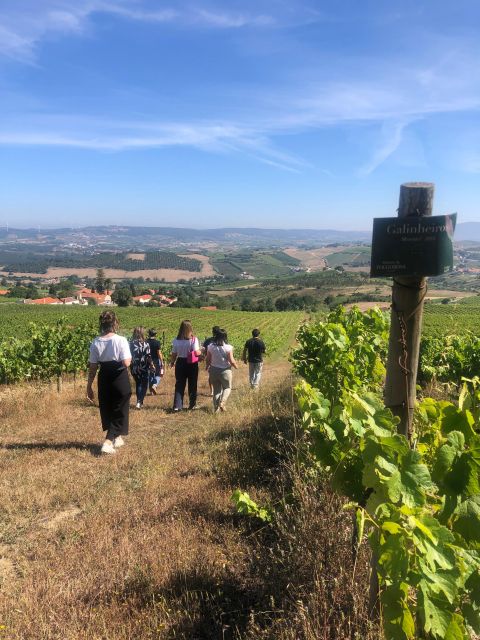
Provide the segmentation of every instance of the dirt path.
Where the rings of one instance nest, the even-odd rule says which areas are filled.
[[[173,394],[173,375],[170,371],[159,396],[147,398],[144,410],[132,410],[129,443],[113,457],[99,455],[101,439],[97,408],[87,406],[83,398],[83,386],[68,386],[60,396],[48,388],[20,387],[3,393],[0,406],[0,623],[0,638],[16,639],[111,640],[174,638],[197,639],[234,638],[247,618],[256,580],[230,500],[231,490],[245,482],[244,471],[229,455],[232,434],[265,420],[272,420],[280,387],[289,381],[289,365],[284,362],[266,365],[264,390],[254,395],[246,385],[246,366],[237,373],[228,413],[218,416],[211,413],[205,374],[201,375],[199,411],[168,414]]]

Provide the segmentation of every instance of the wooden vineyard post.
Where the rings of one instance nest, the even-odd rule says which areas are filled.
[[[397,276],[393,278],[392,297],[391,322],[385,387],[384,392],[385,405],[401,420],[397,430],[411,441],[412,431],[413,413],[416,397],[416,384],[424,301],[427,289],[426,277],[415,277]],[[399,218],[432,216],[434,185],[430,183],[413,182],[401,185],[398,212]]]
[[[416,384],[424,301],[427,289],[427,282],[425,277],[394,276],[393,280],[391,318],[384,398],[385,404],[400,420],[397,430],[411,441],[412,433],[413,413],[416,397]],[[400,190],[398,218],[432,216],[434,185],[430,183],[413,183],[401,184]],[[369,595],[369,612],[372,619],[378,619],[380,615],[380,594],[378,578],[376,553],[372,553]]]

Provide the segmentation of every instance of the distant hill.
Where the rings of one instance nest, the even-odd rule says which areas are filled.
[[[299,245],[307,245],[316,246],[335,243],[371,242],[371,230],[359,231],[347,231],[331,229],[294,229],[232,228],[195,229],[191,228],[124,226],[111,226],[91,226],[79,228],[27,229],[10,228],[7,235],[7,228],[0,228],[0,241],[4,242],[9,239],[28,240],[37,241],[42,238],[46,241],[76,242],[88,240],[95,244],[110,245],[120,248],[134,245],[164,247],[213,243],[224,246],[249,246],[253,247]],[[457,224],[454,240],[480,242],[480,222],[466,222]]]
[[[209,243],[225,245],[260,246],[273,245],[280,246],[305,244],[310,245],[364,241],[370,241],[370,231],[342,231],[330,229],[276,229],[242,228],[192,229],[166,227],[99,226],[81,228],[35,229],[9,229],[8,234],[6,228],[0,229],[0,240],[14,239],[23,240],[43,238],[50,241],[75,241],[90,239],[97,244],[132,245],[137,244],[163,246]]]
[[[480,222],[466,222],[457,224],[455,231],[455,241],[459,242],[463,241],[467,241],[480,242]]]

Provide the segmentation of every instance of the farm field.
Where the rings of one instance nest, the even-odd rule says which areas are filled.
[[[428,335],[462,334],[468,331],[480,335],[480,296],[474,296],[472,297],[464,298],[456,302],[447,304],[431,303],[425,305],[424,312],[424,333]]]
[[[212,266],[220,273],[229,277],[237,277],[241,272],[246,272],[255,278],[268,278],[282,276],[287,276],[291,274],[291,267],[299,266],[300,260],[282,251],[269,252],[258,251],[254,252],[248,251],[244,251],[235,253],[214,254],[211,259]]]
[[[196,309],[168,308],[163,309],[134,307],[118,308],[114,308],[118,315],[121,327],[119,332],[128,336],[134,327],[140,325],[157,328],[160,338],[165,330],[166,352],[168,354],[171,341],[175,336],[180,322],[186,318],[190,319],[200,340],[206,339],[211,333],[211,327],[216,324],[225,328],[238,356],[246,339],[250,337],[252,328],[259,328],[268,348],[269,356],[280,356],[285,354],[293,340],[297,329],[304,316],[304,312],[287,312],[259,313],[232,311],[209,311]],[[91,306],[82,308],[76,307],[41,307],[33,309],[25,305],[4,305],[0,313],[0,340],[10,337],[28,338],[30,322],[52,324],[61,317],[65,317],[73,326],[91,322],[94,327],[103,308]]]
[[[62,640],[199,639],[247,640],[308,637],[347,637],[333,634],[341,627],[357,626],[364,640],[382,637],[378,629],[365,623],[369,560],[365,544],[360,549],[352,582],[350,515],[342,507],[342,497],[329,494],[316,474],[294,469],[292,440],[305,423],[295,421],[290,366],[283,358],[303,313],[210,312],[193,309],[117,309],[124,328],[140,322],[173,332],[186,315],[207,335],[213,320],[230,329],[235,341],[245,338],[245,324],[259,326],[277,356],[266,363],[264,384],[258,394],[249,391],[244,364],[234,374],[234,390],[226,415],[212,415],[205,371],[200,372],[199,411],[170,414],[174,379],[169,369],[157,395],[147,397],[143,410],[132,414],[128,445],[112,458],[100,457],[98,411],[83,400],[84,382],[68,380],[59,394],[49,384],[35,382],[0,387],[0,482],[4,515],[0,532],[0,623],[11,640],[35,640],[40,637]],[[315,342],[305,341],[299,333],[299,349],[307,349],[306,359],[294,355],[307,372],[319,370],[329,384],[343,365],[335,345],[328,341],[331,357]],[[49,323],[69,314],[72,324],[95,321],[100,308],[72,309],[41,308],[33,310],[11,305],[11,326],[24,327],[30,314]],[[263,522],[249,522],[234,510],[230,496],[239,488],[276,513],[272,530]],[[453,305],[427,305],[427,316],[438,320],[438,310],[448,308],[461,316],[478,315],[479,300],[472,299]],[[351,343],[354,348],[383,351],[388,327],[383,316],[375,314],[375,331],[384,338],[374,348],[371,334]],[[314,598],[320,615],[314,617],[315,636],[300,634],[304,597]],[[285,486],[295,492],[295,519],[274,508],[285,499]],[[335,575],[334,589],[325,579]],[[325,589],[332,592],[333,604],[329,603]]]
[[[192,279],[212,276],[216,273],[208,261],[203,260],[200,272],[177,269],[170,269],[166,268],[158,269],[142,269],[131,271],[120,269],[104,268],[105,276],[115,280],[129,278],[149,278],[160,281],[163,279],[167,282],[177,282],[183,279],[187,280]],[[15,275],[24,278],[61,278],[76,275],[80,277],[96,278],[97,268],[79,267],[70,268],[64,267],[49,267],[45,273],[15,272]],[[0,271],[0,276],[4,276],[8,275],[8,271]]]

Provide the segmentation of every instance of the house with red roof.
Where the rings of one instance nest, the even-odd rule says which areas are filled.
[[[24,299],[23,303],[27,304],[42,305],[61,305],[62,301],[56,298],[50,297],[43,297],[45,298],[35,299]]]
[[[108,306],[112,304],[110,292],[102,293],[93,292],[89,289],[83,289],[77,292],[77,297],[80,302],[84,300],[88,302],[89,299],[94,301],[95,304]]]
[[[146,304],[146,303],[151,301],[153,297],[153,296],[149,294],[144,294],[142,295],[133,297],[133,302],[137,304]]]

